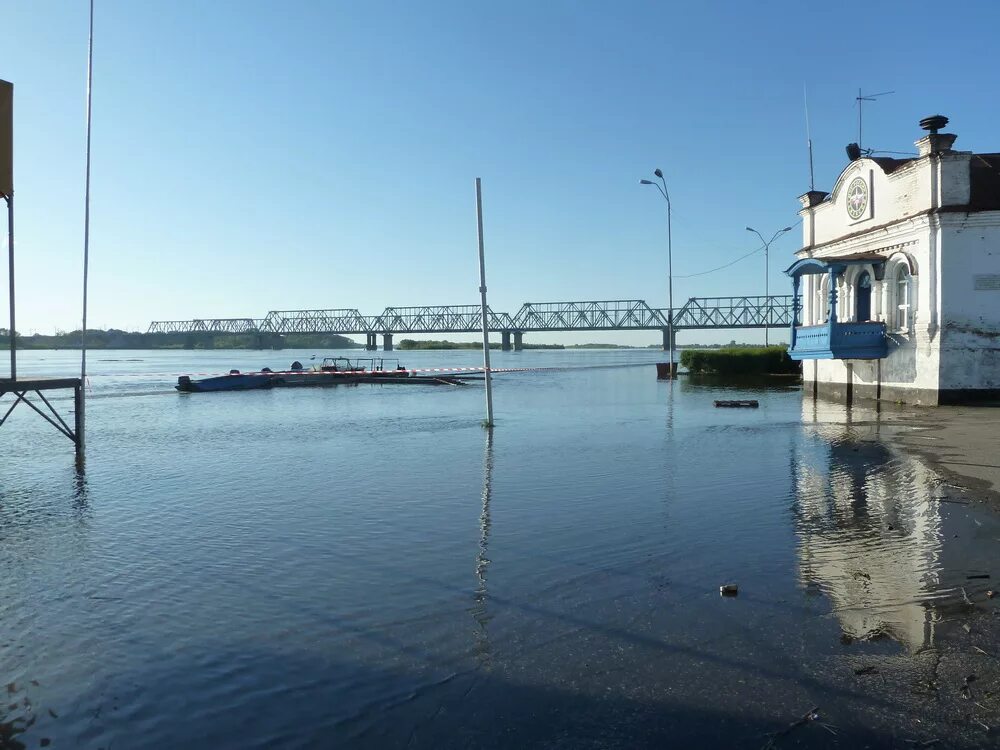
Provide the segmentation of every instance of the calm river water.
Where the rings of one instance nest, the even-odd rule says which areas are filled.
[[[496,429],[483,430],[483,387],[366,386],[181,395],[171,389],[179,374],[282,367],[313,352],[91,352],[86,473],[75,472],[70,442],[23,407],[0,430],[0,676],[5,687],[0,747],[130,748],[419,747],[761,747],[763,733],[783,727],[814,705],[823,705],[849,737],[856,703],[871,700],[830,676],[844,658],[916,655],[958,624],[948,614],[962,587],[975,596],[989,581],[968,580],[970,560],[951,532],[954,492],[929,469],[878,441],[879,420],[802,399],[799,387],[724,389],[683,378],[674,384],[655,381],[655,351],[494,352],[494,367],[536,368],[495,377]],[[78,352],[24,352],[18,362],[24,375],[68,375],[78,367]],[[398,352],[407,367],[477,365],[475,352]],[[996,521],[984,516],[967,533],[983,538],[983,557],[997,560]],[[759,398],[758,410],[714,409],[713,398]],[[720,598],[719,585],[738,583],[739,596]],[[856,730],[879,734],[878,717]]]

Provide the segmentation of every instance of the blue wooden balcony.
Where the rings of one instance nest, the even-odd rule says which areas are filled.
[[[877,279],[884,268],[884,258],[874,255],[843,258],[802,258],[785,271],[793,280],[792,320],[789,355],[794,360],[817,359],[880,359],[889,355],[885,323],[866,320],[871,314],[871,297],[870,276],[866,270],[859,278],[855,314],[864,322],[841,322],[838,318],[838,301],[837,280],[849,266],[859,264],[873,266]],[[800,276],[825,273],[829,280],[829,304],[826,312],[828,321],[817,325],[800,326],[798,314],[801,307],[799,303]]]
[[[811,326],[797,326],[793,329],[792,342],[789,355],[793,360],[816,359],[880,359],[887,356],[888,350],[885,324],[881,322],[835,322]]]

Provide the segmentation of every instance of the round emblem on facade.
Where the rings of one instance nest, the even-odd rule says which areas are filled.
[[[862,177],[857,177],[852,180],[847,190],[847,211],[850,218],[857,220],[863,217],[868,207],[869,197],[869,192],[867,184]]]

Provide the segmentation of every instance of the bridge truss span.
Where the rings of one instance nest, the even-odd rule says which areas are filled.
[[[371,333],[379,316],[364,316],[356,309],[344,309],[270,311],[264,319],[262,328],[266,332],[280,335],[287,334],[314,334],[319,333],[328,334]]]
[[[782,328],[790,326],[792,297],[788,295],[723,297],[711,298],[690,298],[681,309],[677,310],[674,316],[674,329],[726,329],[749,328]],[[667,311],[661,310],[661,314],[665,315]]]
[[[260,332],[263,321],[259,319],[245,318],[224,318],[220,319],[197,319],[173,321],[153,321],[146,333],[177,334],[202,333],[241,335],[256,334]]]
[[[381,333],[418,333],[473,332],[482,331],[482,321],[481,306],[477,305],[453,306],[388,307],[375,320],[372,332]],[[514,321],[508,313],[497,313],[488,307],[487,318],[489,329],[495,331],[515,329]]]
[[[255,335],[263,342],[269,338],[295,334],[366,334],[368,348],[375,348],[377,335],[383,336],[385,348],[391,348],[393,334],[473,333],[483,329],[480,305],[388,307],[379,315],[364,316],[355,308],[271,311],[263,318],[230,318],[153,321],[147,331],[151,334],[206,334]],[[512,336],[515,348],[520,348],[524,332],[569,331],[662,330],[666,340],[670,310],[651,308],[644,300],[619,300],[525,303],[515,315],[488,310],[487,326],[490,331],[502,333],[502,346],[508,349]],[[697,329],[741,329],[790,327],[792,315],[792,297],[788,295],[770,296],[694,297],[672,312],[674,330]]]
[[[653,309],[644,300],[613,300],[609,301],[534,303],[525,303],[514,317],[514,330],[531,331],[606,330],[659,329],[667,325],[665,316]]]

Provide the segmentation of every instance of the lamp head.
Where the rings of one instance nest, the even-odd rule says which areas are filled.
[[[654,175],[659,178],[663,179],[663,175],[662,170],[658,168],[654,170]]]
[[[752,228],[748,226],[744,228],[746,229],[746,231],[754,232],[755,230]]]
[[[646,179],[640,179],[640,184],[645,185],[649,185],[656,184]]]
[[[781,230],[783,232],[787,232],[792,230],[792,227],[786,227]]]

